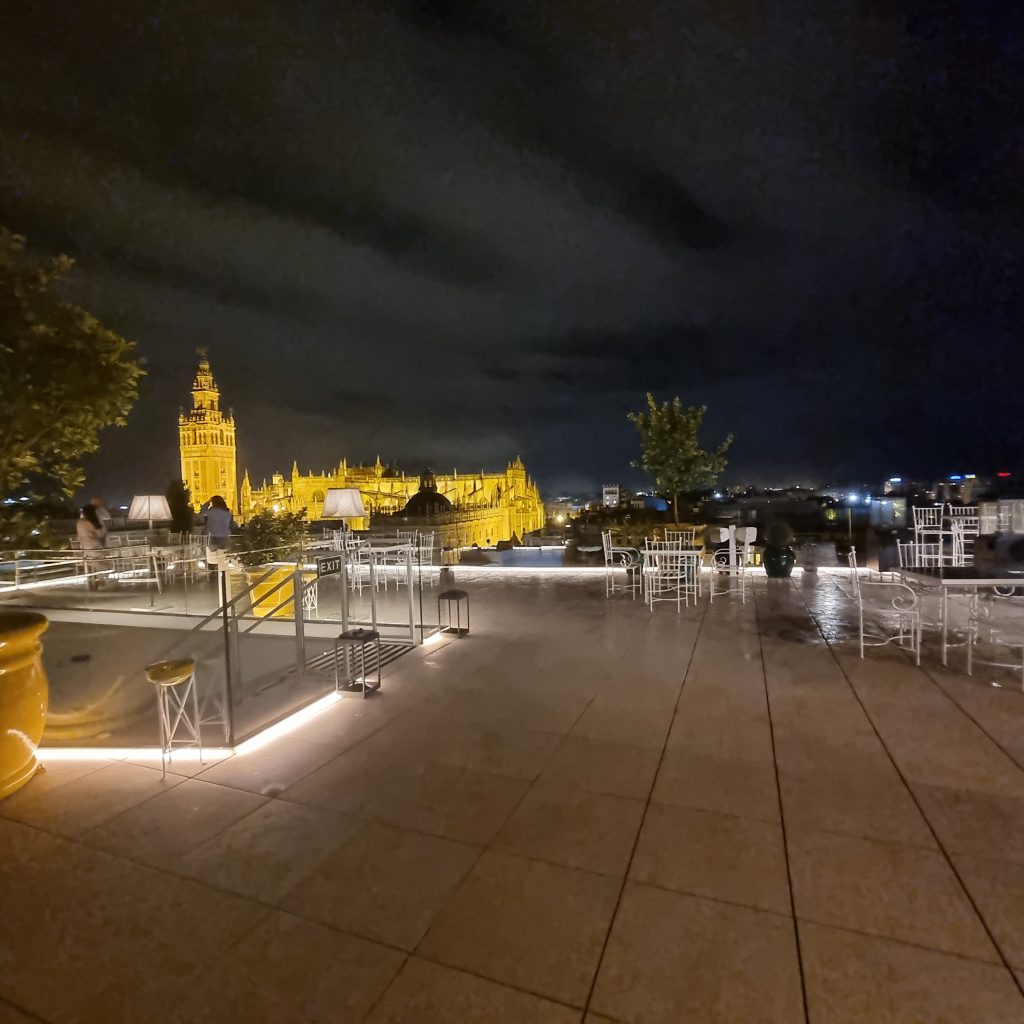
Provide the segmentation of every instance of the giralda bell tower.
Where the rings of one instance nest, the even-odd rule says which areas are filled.
[[[211,496],[220,494],[233,512],[238,510],[235,421],[232,414],[223,414],[220,408],[220,393],[212,374],[205,352],[200,351],[200,358],[192,388],[193,408],[179,416],[179,433],[182,480],[189,489],[193,507],[197,511]]]

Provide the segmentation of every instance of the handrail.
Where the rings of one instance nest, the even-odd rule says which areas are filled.
[[[167,660],[176,649],[191,641],[193,634],[200,632],[213,620],[219,617],[223,617],[228,609],[234,608],[237,603],[251,594],[255,587],[264,582],[271,573],[278,571],[279,567],[271,566],[241,592],[226,602],[220,605],[188,630],[184,637],[180,637],[170,645],[154,660],[158,661]],[[286,581],[283,580],[268,593],[272,593]],[[237,613],[235,618],[237,622]]]
[[[250,626],[240,632],[240,636],[246,635],[270,618],[277,612],[282,609],[295,600],[294,590],[292,595],[279,602],[273,609],[258,616]],[[261,598],[260,604],[266,598],[270,596],[283,587],[288,583],[293,581],[294,576],[289,576],[282,579],[276,584],[265,594]],[[304,593],[304,587],[299,596]]]

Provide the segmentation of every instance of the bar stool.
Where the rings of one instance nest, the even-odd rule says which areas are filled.
[[[381,688],[381,652],[380,637],[378,631],[362,628],[356,628],[342,633],[334,640],[334,657],[336,690],[340,692],[361,692],[364,699]],[[376,682],[371,682],[367,677],[366,650],[372,645],[376,646]],[[344,653],[344,678],[339,678],[339,645]],[[359,672],[355,672],[358,662]]]
[[[469,598],[468,592],[458,589],[450,589],[441,592],[438,597],[438,621],[440,633],[454,634],[461,638],[470,632],[470,621]],[[446,603],[447,625],[441,625],[441,605],[442,601]],[[453,601],[455,603],[457,619],[457,625],[453,627],[451,619],[451,609]],[[466,627],[461,626],[461,608],[464,600],[466,607]]]
[[[156,688],[161,738],[161,757],[163,776],[166,776],[166,763],[171,758],[175,746],[197,746],[202,764],[202,753],[200,719],[195,679],[196,661],[190,657],[159,662],[148,665],[145,669],[147,680]],[[187,738],[177,739],[178,730],[184,730]]]

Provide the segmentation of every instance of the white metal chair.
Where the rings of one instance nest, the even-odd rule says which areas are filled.
[[[698,552],[660,547],[649,547],[645,552],[645,596],[649,607],[653,612],[655,603],[663,601],[674,601],[679,612],[683,604],[697,603],[699,595],[700,556]]]
[[[389,546],[388,550],[369,551],[374,560],[375,576],[375,586],[382,587],[387,592],[389,576],[394,582],[396,589],[408,584],[408,566],[415,557],[415,531],[411,531],[412,537],[400,537],[397,544]],[[401,531],[407,535],[410,531]]]
[[[415,554],[416,561],[429,586],[433,587],[438,583],[438,576],[433,572],[436,546],[435,541],[435,533],[431,531],[425,533],[421,531],[418,535]]]
[[[897,541],[897,549],[900,569],[937,568],[942,565],[942,545],[937,542]]]
[[[339,542],[345,553],[349,588],[361,596],[364,585],[368,585],[370,575],[370,565],[372,558],[371,546],[369,541],[356,537],[350,533],[345,533]]]
[[[303,588],[302,597],[303,618],[308,619],[317,617],[318,611],[318,581],[314,580],[305,584]]]
[[[953,566],[965,566],[974,564],[974,543],[979,533],[980,521],[978,516],[957,515],[950,520],[953,546],[952,562]]]
[[[693,548],[695,543],[696,529],[667,530],[667,528],[664,532],[665,541],[669,543],[679,543],[684,549]]]
[[[747,576],[747,567],[743,559],[739,559],[736,566],[730,565],[729,553],[727,549],[721,549],[714,554],[712,559],[709,590],[709,600],[712,605],[716,596],[720,598],[732,594],[738,594],[741,599],[741,603],[745,604]]]
[[[642,581],[642,570],[640,553],[636,548],[614,545],[611,531],[602,531],[602,541],[605,569],[606,598],[614,596],[619,575],[624,570],[626,574],[626,582],[620,589],[628,590],[634,600],[641,587]]]
[[[909,649],[915,658],[915,664],[920,665],[921,641],[921,620],[917,593],[905,583],[881,579],[871,579],[861,580],[857,562],[855,548],[851,548],[848,558],[852,581],[852,587],[858,610],[858,633],[860,657],[864,658],[865,648],[869,646],[883,646],[895,642]],[[865,632],[865,618],[866,610],[872,621],[872,625],[881,630],[883,623],[880,617],[895,617],[896,632],[891,635],[883,632]],[[888,601],[888,606],[865,608],[864,590],[871,594],[879,591],[881,599]]]
[[[915,539],[918,544],[925,545],[937,544],[939,553],[939,565],[944,564],[944,541],[950,534],[943,505],[935,506],[916,506],[912,509]]]
[[[682,552],[683,546],[681,540],[645,538],[643,551],[641,553],[641,588],[646,600],[654,584],[653,577],[658,573],[659,563],[655,556],[659,553]]]
[[[1011,587],[1005,593],[998,591],[985,595],[974,594],[970,603],[967,639],[967,674],[972,677],[975,663],[987,666],[1010,669],[1018,673],[1024,691],[1024,624],[1019,617],[1024,610],[1021,600],[1013,596]],[[976,658],[975,647],[982,645],[1018,652],[1016,659],[1012,661]]]

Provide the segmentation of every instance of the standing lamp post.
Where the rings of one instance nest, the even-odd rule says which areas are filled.
[[[365,518],[366,512],[360,491],[356,488],[331,488],[326,491],[322,515],[322,519],[342,519],[343,529],[350,529],[347,520],[351,518]],[[341,579],[342,627],[345,632],[348,628],[348,573],[346,544],[343,540],[340,546],[343,568]],[[373,592],[373,566],[371,557],[370,571],[371,605],[375,619],[376,598]],[[361,571],[357,561],[356,572]]]

